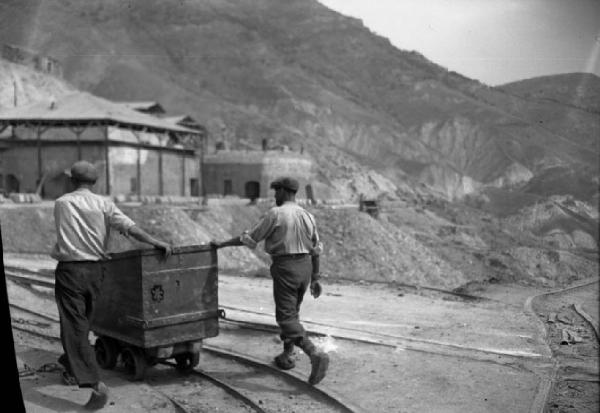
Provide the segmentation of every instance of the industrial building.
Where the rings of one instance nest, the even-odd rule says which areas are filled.
[[[18,192],[39,192],[44,198],[55,199],[68,191],[68,178],[64,172],[77,160],[83,159],[94,163],[101,173],[96,188],[99,193],[109,195],[154,195],[199,196],[201,179],[199,150],[205,129],[184,127],[172,120],[160,118],[148,113],[142,113],[131,105],[113,102],[82,92],[75,92],[49,102],[39,102],[29,106],[19,107],[0,112],[0,184],[3,193]],[[158,107],[152,106],[152,113]]]
[[[269,184],[276,178],[282,176],[291,176],[299,180],[300,186],[298,193],[299,198],[313,199],[312,188],[310,184],[313,174],[313,162],[311,157],[303,153],[279,149],[275,150],[220,150],[204,156],[204,170],[206,190],[207,195],[227,196],[231,195],[252,199],[270,197]]]

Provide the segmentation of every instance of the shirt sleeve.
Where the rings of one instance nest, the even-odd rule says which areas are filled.
[[[244,231],[240,237],[240,241],[245,245],[250,248],[254,249],[260,241],[264,240],[265,238],[269,236],[275,227],[276,221],[276,216],[272,209],[264,215],[252,230]]]
[[[108,202],[107,209],[107,215],[108,223],[110,227],[116,229],[122,233],[128,234],[127,233],[131,227],[135,226],[135,222],[126,215],[112,202]]]

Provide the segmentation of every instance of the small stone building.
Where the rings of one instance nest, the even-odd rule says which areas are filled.
[[[63,71],[61,63],[53,57],[41,55],[35,52],[19,46],[4,44],[2,50],[2,58],[11,62],[24,65],[38,71],[58,77],[62,77]]]
[[[313,162],[310,156],[296,152],[276,150],[253,151],[233,150],[222,150],[215,153],[204,155],[204,179],[207,195],[219,195],[224,196],[233,195],[253,199],[271,197],[270,183],[279,176],[291,176],[299,181],[300,187],[297,196],[301,198],[312,198],[311,180],[313,179]]]
[[[19,107],[0,112],[0,184],[4,192],[34,192],[40,187],[42,197],[54,199],[68,191],[69,180],[64,172],[77,160],[88,160],[96,165],[101,175],[96,186],[97,192],[108,195],[148,195],[199,196],[201,180],[199,146],[189,144],[202,140],[202,131],[184,127],[171,122],[83,92],[75,92],[52,102],[41,102],[25,107]]]

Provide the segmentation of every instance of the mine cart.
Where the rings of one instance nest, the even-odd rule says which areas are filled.
[[[101,293],[97,301],[91,328],[97,337],[95,345],[96,358],[101,368],[110,369],[115,368],[119,355],[128,374],[135,380],[143,379],[147,366],[174,357],[178,368],[184,371],[192,369],[198,364],[203,338],[218,336],[219,328],[217,251],[207,245],[174,248],[172,256],[165,259],[161,251],[154,249],[128,251],[114,254],[105,262]]]

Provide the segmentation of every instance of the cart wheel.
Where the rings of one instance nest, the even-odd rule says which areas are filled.
[[[111,338],[101,336],[96,339],[95,344],[95,350],[96,360],[99,366],[104,369],[113,369],[116,364],[118,356],[118,346],[117,341]]]
[[[200,352],[185,352],[187,353],[182,353],[175,356],[175,360],[177,365],[177,369],[181,372],[187,373],[192,371],[199,363],[200,359]]]
[[[121,356],[126,373],[130,376],[131,380],[135,381],[142,380],[144,377],[147,364],[143,353],[140,349],[133,347],[127,347],[122,350]]]

